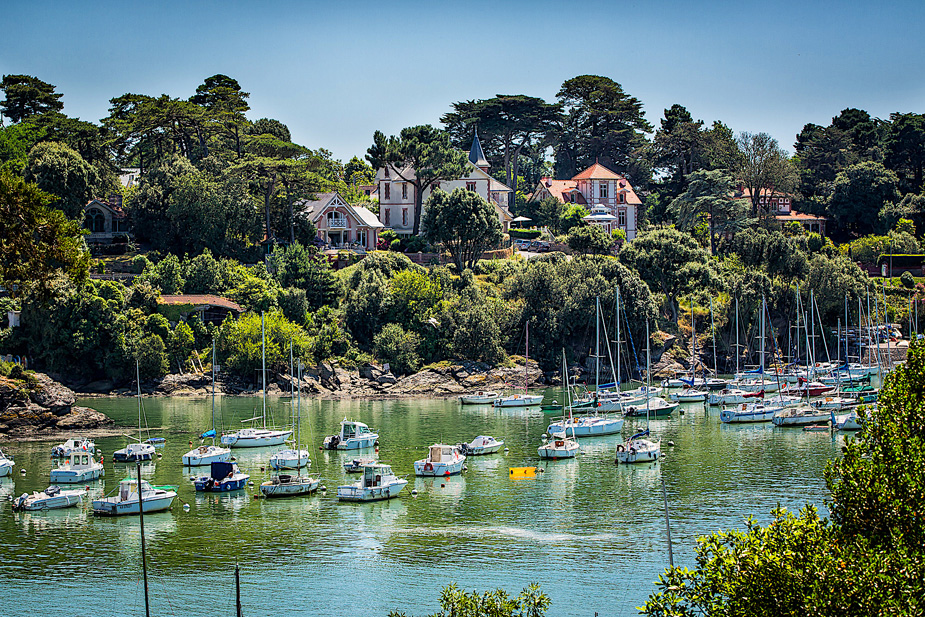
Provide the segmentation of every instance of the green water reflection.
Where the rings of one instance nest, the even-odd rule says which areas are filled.
[[[633,615],[668,560],[661,497],[662,476],[670,496],[675,563],[692,565],[695,538],[716,529],[742,525],[743,517],[753,514],[763,521],[778,503],[794,509],[807,501],[822,505],[824,461],[837,455],[843,438],[763,425],[723,426],[716,412],[689,404],[684,415],[651,422],[652,432],[676,444],[659,464],[615,468],[612,457],[619,435],[585,440],[578,460],[540,463],[535,451],[549,419],[539,411],[460,406],[453,400],[375,401],[303,401],[302,433],[312,452],[312,472],[320,474],[328,494],[284,500],[254,500],[254,487],[228,495],[196,494],[179,460],[192,438],[210,425],[210,399],[145,399],[146,422],[167,439],[162,459],[142,471],[155,484],[180,484],[179,499],[170,512],[147,516],[145,522],[154,615],[233,615],[233,566],[241,564],[245,615],[270,615],[282,610],[295,615],[385,615],[394,608],[420,615],[435,611],[440,587],[450,582],[481,590],[502,586],[514,592],[536,580],[553,599],[553,615]],[[66,606],[69,613],[142,615],[138,518],[106,519],[92,517],[87,507],[46,513],[14,513],[4,502],[0,522],[0,614],[13,617],[42,614],[40,607]],[[340,504],[334,488],[349,478],[340,465],[351,454],[317,451],[324,436],[336,432],[343,417],[363,421],[381,432],[378,457],[411,481],[400,499],[371,504]],[[505,440],[508,453],[469,459],[466,473],[447,479],[414,479],[412,464],[431,443],[469,441],[481,433]],[[51,442],[13,443],[3,446],[28,473],[1,480],[0,496],[47,487]],[[96,440],[107,456],[105,481],[89,484],[92,498],[114,489],[128,468],[111,464],[111,454],[127,441],[121,437]],[[255,398],[226,398],[219,402],[219,427],[234,427],[254,413]],[[138,409],[133,399],[97,399],[85,402],[131,427]],[[235,450],[240,467],[258,483],[270,473],[261,470],[275,448]],[[532,478],[509,478],[508,467],[540,464],[546,471]],[[289,399],[271,399],[270,407],[280,419],[288,413]],[[624,435],[645,422],[626,421]]]

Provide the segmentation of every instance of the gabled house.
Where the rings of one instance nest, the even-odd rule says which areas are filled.
[[[813,232],[825,236],[827,219],[826,217],[803,213],[792,208],[793,195],[775,192],[768,189],[761,189],[759,196],[759,207],[771,215],[782,225],[792,222],[800,223],[808,233]],[[739,186],[732,198],[748,200],[750,209],[752,193],[750,189]]]
[[[90,232],[86,237],[87,242],[93,244],[111,244],[116,237],[126,237],[130,234],[127,217],[121,206],[120,199],[108,201],[93,198],[84,208],[84,227]]]
[[[305,217],[315,225],[318,237],[325,244],[335,248],[356,248],[366,250],[375,250],[379,232],[383,227],[376,215],[364,207],[349,204],[336,192],[318,194],[316,199],[311,201],[302,201],[295,204],[296,216]]]
[[[596,162],[569,180],[557,180],[542,177],[530,198],[536,201],[553,198],[565,204],[578,204],[587,208],[592,214],[585,218],[589,223],[602,225],[607,231],[622,229],[626,234],[627,240],[635,239],[638,227],[638,218],[641,201],[626,178]]]
[[[453,180],[439,182],[424,191],[422,203],[426,204],[427,199],[434,190],[439,189],[449,193],[458,188],[462,188],[476,192],[493,205],[498,216],[503,232],[508,232],[513,217],[508,209],[513,197],[513,189],[489,175],[490,165],[485,157],[476,132],[468,157],[467,172],[463,177]],[[390,228],[400,235],[409,235],[413,233],[414,222],[415,186],[407,179],[414,179],[414,169],[408,168],[399,170],[389,166],[377,170],[376,180],[378,185],[379,208],[379,220],[386,228]]]

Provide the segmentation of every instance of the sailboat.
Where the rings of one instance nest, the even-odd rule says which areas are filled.
[[[596,367],[595,376],[595,386],[593,414],[578,418],[570,418],[567,422],[563,413],[563,421],[551,423],[547,430],[547,434],[566,433],[566,429],[570,429],[574,437],[585,437],[607,435],[619,433],[622,429],[625,420],[621,417],[616,418],[603,416],[599,413],[602,403],[597,398],[600,387],[600,337],[599,328],[601,319],[600,302],[598,297],[596,304],[596,314],[597,318],[595,358]],[[563,378],[567,387],[567,374],[564,372]],[[575,406],[571,405],[570,411]]]
[[[297,431],[296,444],[294,448],[287,448],[273,454],[270,458],[269,463],[270,467],[276,470],[289,469],[299,469],[304,466],[311,465],[310,454],[307,450],[300,448],[300,419],[301,387],[301,360],[299,360],[298,370],[293,371],[292,345],[290,340],[290,373],[298,372],[299,382],[300,385],[297,400],[297,412],[293,424]],[[294,389],[294,385],[290,386]]]
[[[529,380],[528,375],[529,351],[529,320],[526,324],[525,366],[524,371],[524,390],[523,394],[514,394],[495,399],[493,403],[494,407],[520,407],[538,405],[542,403],[543,395],[530,395],[527,393]]]
[[[692,340],[691,351],[691,376],[690,380],[680,379],[682,391],[669,394],[669,399],[675,402],[705,402],[709,391],[695,387],[696,381],[696,365],[697,361],[696,356],[696,329],[693,300],[691,298],[691,327],[692,331],[691,336]],[[704,380],[703,385],[707,386]]]
[[[313,493],[318,489],[321,478],[297,474],[279,474],[264,482],[259,487],[261,494],[268,498],[304,495]],[[284,450],[273,455],[270,460],[271,466],[275,469],[284,469],[288,468],[297,469],[311,465],[308,451],[301,448],[301,385],[303,364],[299,358],[296,367],[298,388],[295,425],[296,429],[296,441],[295,448],[291,450]]]
[[[182,464],[185,466],[199,466],[210,465],[214,462],[228,462],[231,457],[231,452],[230,448],[225,448],[215,445],[216,430],[215,429],[215,380],[216,364],[215,341],[213,338],[212,359],[212,402],[211,429],[199,435],[201,440],[208,438],[212,439],[212,445],[201,445],[184,454],[182,458]]]
[[[138,408],[138,430],[139,434],[137,443],[132,443],[121,449],[114,452],[112,461],[121,463],[130,462],[148,461],[153,460],[155,453],[155,447],[151,444],[142,441],[142,405],[140,385],[140,372],[138,360],[136,358],[136,373]]]
[[[263,427],[249,427],[233,432],[222,434],[221,443],[235,448],[271,446],[283,444],[293,432],[292,430],[282,430],[270,429],[266,427],[267,410],[266,405],[266,361],[265,338],[265,318],[263,313],[261,314],[262,356],[262,402],[263,406],[262,415],[241,421],[242,423],[255,422],[262,419]]]
[[[539,458],[548,459],[573,458],[579,453],[580,447],[574,432],[574,427],[569,425],[569,421],[572,421],[571,408],[571,395],[568,380],[567,366],[564,348],[562,354],[562,379],[565,390],[564,399],[567,404],[563,410],[562,431],[548,434],[544,440],[543,444],[538,447]],[[572,439],[567,436],[568,430],[572,430]],[[568,413],[568,422],[565,416],[566,409]]]
[[[633,435],[626,441],[616,446],[616,454],[615,463],[621,463],[626,464],[640,462],[649,462],[657,460],[661,456],[660,442],[645,438],[650,436],[649,423],[649,413],[650,401],[646,401],[646,429]],[[646,335],[647,347],[646,351],[647,361],[647,382],[651,382],[651,345],[648,319],[646,325]]]

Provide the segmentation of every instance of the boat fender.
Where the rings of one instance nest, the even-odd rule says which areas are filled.
[[[630,446],[629,453],[631,455],[635,455],[636,453],[636,452],[635,448],[631,447]]]
[[[621,444],[618,444],[616,447],[616,451],[619,452],[623,452],[625,451],[625,447]]]

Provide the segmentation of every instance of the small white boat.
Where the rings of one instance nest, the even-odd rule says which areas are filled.
[[[862,429],[866,416],[863,419],[855,410],[845,414],[836,415],[833,410],[831,413],[830,420],[832,425],[836,430],[843,431],[858,431]]]
[[[738,389],[725,389],[715,392],[710,392],[707,399],[708,404],[712,406],[734,405],[748,402],[755,399],[764,397],[764,391],[755,392]]]
[[[669,394],[670,400],[681,403],[700,402],[706,401],[709,392],[705,390],[701,390],[689,387],[685,387],[680,391]]]
[[[240,471],[236,463],[230,462],[216,462],[211,464],[210,469],[210,474],[206,476],[201,476],[194,480],[195,491],[214,492],[224,492],[243,489],[246,485],[250,477],[249,475]]]
[[[78,490],[61,490],[59,486],[53,485],[40,492],[36,491],[31,494],[23,493],[20,497],[13,500],[12,506],[14,511],[35,511],[66,508],[75,506],[81,503],[84,491]]]
[[[598,395],[602,401],[607,400],[616,400],[623,406],[645,405],[645,400],[659,396],[663,391],[662,387],[650,386],[643,386],[635,389],[619,391],[602,392]]]
[[[376,464],[378,460],[371,458],[355,458],[343,463],[344,470],[348,473],[358,473],[362,471],[364,467]]]
[[[543,399],[543,395],[514,394],[494,399],[493,404],[496,407],[513,407],[536,406],[541,404]]]
[[[414,469],[417,476],[428,476],[438,477],[454,475],[460,473],[466,458],[455,445],[435,444],[430,447],[426,458],[414,462]]]
[[[293,431],[291,430],[281,430],[262,428],[246,428],[232,433],[223,433],[221,437],[221,444],[229,446],[233,448],[259,447],[281,445],[289,438]]]
[[[121,515],[138,515],[142,506],[144,513],[158,512],[168,509],[177,495],[173,487],[153,487],[148,481],[141,480],[141,491],[139,496],[139,484],[137,479],[129,478],[121,481],[116,495],[95,500],[91,503],[95,514],[112,516]]]
[[[799,407],[787,408],[774,415],[772,421],[775,426],[805,426],[810,425],[825,424],[830,421],[831,413],[808,406],[801,406]]]
[[[4,454],[2,450],[0,450],[0,478],[4,477],[11,474],[14,467],[15,463],[13,458]]]
[[[857,404],[856,399],[837,396],[826,396],[826,397],[809,402],[814,407],[818,409],[838,411]]]
[[[648,399],[648,402],[644,401],[637,406],[628,406],[624,412],[626,416],[637,417],[645,417],[649,415],[657,417],[668,416],[678,409],[681,404],[676,402],[670,403],[659,396]]]
[[[378,464],[368,465],[363,468],[363,475],[361,479],[354,483],[337,487],[337,495],[339,500],[344,501],[365,502],[388,499],[398,496],[408,482],[406,479],[395,476],[390,465]]]
[[[185,466],[202,466],[209,465],[214,462],[228,462],[231,457],[231,450],[228,448],[224,448],[214,445],[201,445],[184,454],[182,458],[182,464]]]
[[[478,436],[469,443],[457,444],[457,447],[462,454],[468,456],[474,456],[491,454],[496,453],[504,447],[504,442],[496,440],[493,436]]]
[[[304,495],[314,493],[318,489],[320,482],[320,478],[298,475],[280,474],[261,484],[259,488],[261,494],[268,498],[281,497],[288,497]]]
[[[104,468],[101,460],[97,462],[90,453],[76,452],[65,457],[64,462],[50,472],[51,484],[58,484],[65,483],[72,484],[85,482],[98,479],[104,476]]]
[[[548,434],[553,435],[559,433],[568,434],[580,438],[615,434],[621,432],[624,422],[624,417],[614,418],[598,416],[586,416],[557,421],[550,424],[547,429]]]
[[[775,381],[764,379],[749,379],[745,380],[731,382],[729,385],[733,388],[750,392],[758,392],[763,390],[766,394],[776,392],[780,389],[780,385],[775,379]]]
[[[113,455],[113,462],[120,463],[130,463],[135,462],[150,461],[155,458],[155,446],[149,443],[140,442],[128,444],[125,448],[115,451]]]
[[[270,467],[276,470],[295,469],[299,469],[303,467],[307,467],[311,465],[310,452],[304,449],[286,449],[275,453],[270,457],[269,462]]]
[[[580,450],[580,446],[576,439],[566,437],[565,433],[557,433],[548,437],[538,448],[538,454],[541,459],[563,459],[576,457]]]
[[[722,409],[720,413],[720,418],[723,423],[750,423],[771,421],[775,414],[783,410],[783,407],[779,405],[769,404],[759,401],[748,403],[744,403],[731,407]]]
[[[652,462],[657,460],[661,457],[660,445],[660,441],[655,441],[643,438],[649,435],[648,429],[635,435],[625,442],[616,446],[616,452],[615,463],[622,464],[628,464],[644,462]]]
[[[55,445],[52,449],[51,456],[56,458],[60,457],[64,457],[74,452],[84,452],[95,453],[95,444],[94,440],[85,438],[71,438],[61,444]]]
[[[491,404],[499,397],[499,393],[490,391],[479,391],[474,393],[461,395],[459,397],[460,402],[464,405],[468,405]]]
[[[376,445],[379,435],[362,422],[348,421],[345,417],[341,423],[341,429],[338,435],[327,436],[324,440],[322,445],[325,449],[334,450],[348,450],[366,448]]]

